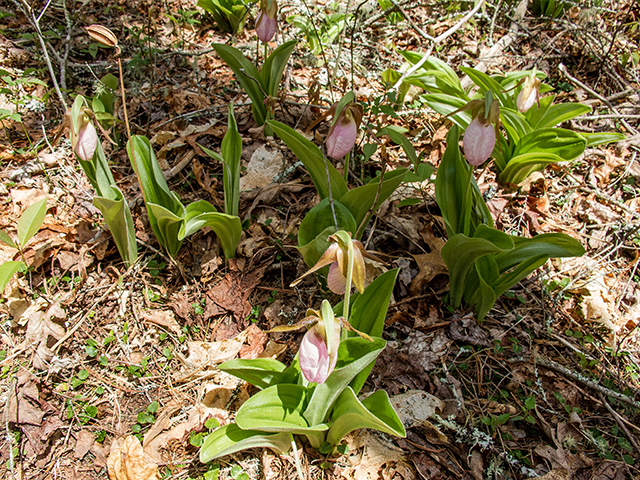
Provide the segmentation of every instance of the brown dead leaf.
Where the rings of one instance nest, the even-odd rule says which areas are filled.
[[[413,256],[420,269],[419,273],[412,281],[409,289],[412,295],[417,295],[421,292],[425,285],[429,283],[436,275],[443,274],[448,274],[448,269],[441,255],[441,249],[445,246],[445,241],[435,236],[431,225],[428,225],[418,232],[422,238],[431,250],[428,254],[414,255]]]
[[[254,359],[259,357],[262,353],[268,340],[268,335],[261,330],[254,324],[251,324],[247,330],[247,337],[246,344],[242,346],[239,352],[239,357],[243,359]]]
[[[444,402],[438,398],[428,393],[421,390],[412,390],[402,394],[393,396],[391,402],[399,417],[405,427],[410,428],[420,426],[427,422],[429,424],[428,419],[433,418],[436,413],[440,413],[444,410],[445,406]],[[446,436],[442,435],[446,440]]]
[[[111,451],[107,460],[108,473],[111,480],[155,480],[159,478],[158,465],[148,455],[144,453],[142,446],[136,437],[130,435],[125,438],[119,438],[115,440],[111,446]]]
[[[95,442],[95,435],[88,430],[84,429],[77,433],[76,438],[76,443],[74,453],[76,459],[82,459],[90,451],[93,446]]]
[[[53,357],[53,353],[49,348],[64,336],[65,330],[61,324],[66,320],[66,313],[61,307],[59,303],[54,303],[44,312],[36,310],[29,317],[26,334],[22,346],[29,346],[34,348],[35,352],[32,361],[34,368],[45,371],[48,367],[48,363]]]
[[[146,310],[139,313],[144,321],[158,325],[171,331],[179,336],[183,334],[180,326],[176,320],[173,312],[169,310]]]
[[[41,425],[45,413],[41,408],[39,391],[37,383],[37,377],[21,369],[17,375],[17,383],[15,389],[11,391],[8,402],[7,421],[13,423],[18,424]]]
[[[147,441],[147,437],[145,434],[145,439],[144,452],[157,462],[166,462],[171,460],[167,455],[168,451],[184,451],[188,442],[189,434],[195,430],[202,430],[205,422],[210,418],[219,415],[222,410],[218,409],[209,408],[203,405],[197,405],[189,411],[187,420],[177,425]]]
[[[229,259],[229,265],[230,271],[221,281],[216,284],[207,292],[207,296],[217,305],[221,308],[232,313],[238,323],[242,325],[243,329],[246,325],[246,319],[251,310],[251,306],[248,301],[249,297],[262,278],[266,267],[252,269],[250,273],[244,274],[239,266],[238,259]]]
[[[400,478],[409,479],[416,478],[416,473],[404,457],[404,451],[393,444],[385,437],[377,435],[369,430],[360,430],[347,436],[346,440],[350,452],[354,452],[347,459],[349,464],[342,473],[343,478],[350,480],[367,480],[381,478],[385,480],[395,478],[394,474],[399,474]]]
[[[240,178],[240,190],[251,190],[257,188],[263,188],[269,186],[277,175],[282,171],[283,165],[283,156],[280,150],[269,150],[263,145],[254,152],[248,165],[245,175]]]

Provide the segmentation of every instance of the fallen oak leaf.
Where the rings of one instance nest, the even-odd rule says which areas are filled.
[[[159,478],[158,466],[144,451],[140,441],[135,437],[130,435],[125,438],[118,438],[113,442],[107,462],[108,472],[110,480],[155,480]]]

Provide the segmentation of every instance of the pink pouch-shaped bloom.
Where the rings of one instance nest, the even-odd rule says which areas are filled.
[[[84,161],[91,161],[97,147],[98,138],[96,130],[91,122],[87,122],[80,130],[78,135],[78,139],[74,150],[78,157]]]
[[[328,134],[326,140],[327,154],[334,159],[341,159],[352,149],[355,144],[357,138],[358,126],[352,115],[348,112],[348,108],[345,108],[336,122]]]
[[[495,146],[496,138],[494,128],[492,124],[484,125],[477,116],[469,125],[465,132],[463,140],[463,148],[467,161],[473,166],[478,166],[484,163],[490,156]]]
[[[277,21],[275,16],[271,18],[265,12],[261,10],[258,15],[256,22],[256,32],[259,39],[263,42],[269,42],[274,36],[276,32],[277,28]]]
[[[330,358],[326,343],[319,331],[318,324],[307,331],[301,343],[298,355],[301,370],[306,379],[310,382],[320,383],[324,383],[334,368],[337,360],[337,355],[332,359]]]

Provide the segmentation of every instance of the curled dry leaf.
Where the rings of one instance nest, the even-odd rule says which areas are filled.
[[[111,446],[111,451],[107,461],[108,472],[110,480],[155,480],[159,478],[158,471],[158,466],[149,456],[144,453],[143,448],[139,441],[136,437],[130,435],[125,438],[116,439]]]

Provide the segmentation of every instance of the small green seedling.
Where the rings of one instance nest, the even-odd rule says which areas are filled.
[[[12,261],[4,262],[0,267],[0,293],[4,290],[5,286],[16,272],[26,270],[26,260],[24,256],[24,251],[25,247],[29,241],[39,230],[44,220],[47,211],[46,202],[46,198],[33,204],[26,209],[18,220],[17,227],[17,240],[4,231],[0,230],[0,241],[13,248],[17,249],[23,261]]]

